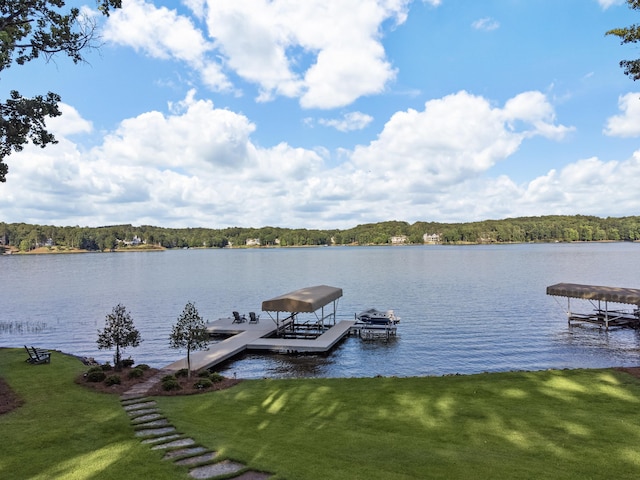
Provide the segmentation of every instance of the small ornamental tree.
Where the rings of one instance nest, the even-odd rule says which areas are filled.
[[[114,364],[118,371],[121,367],[121,351],[128,347],[137,347],[142,340],[139,332],[134,326],[132,317],[127,311],[125,306],[119,304],[113,308],[112,313],[106,316],[104,330],[98,333],[98,337],[97,344],[99,349],[110,349],[115,347]]]
[[[196,308],[192,302],[188,302],[173,328],[169,338],[170,342],[170,347],[175,349],[186,348],[187,354],[187,377],[191,378],[191,369],[190,354],[192,350],[202,350],[206,348],[209,342],[209,335],[205,325],[204,320],[200,316]]]

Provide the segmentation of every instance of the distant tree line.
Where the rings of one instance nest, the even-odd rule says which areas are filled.
[[[316,230],[269,227],[255,228],[234,227],[221,229],[197,228],[166,228],[150,226],[119,225],[96,227],[67,226],[63,227],[0,222],[0,248],[11,245],[25,252],[41,247],[60,247],[94,251],[109,251],[131,248],[206,248],[245,247],[248,243],[263,246],[377,245],[398,244],[425,244],[425,234],[437,236],[437,243],[449,244],[602,241],[631,241],[640,240],[640,217],[603,218],[578,215],[574,216],[555,216],[525,217],[465,223],[406,222],[392,221],[359,225],[345,230]]]

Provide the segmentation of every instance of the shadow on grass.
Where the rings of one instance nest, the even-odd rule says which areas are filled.
[[[183,428],[201,442],[255,468],[278,472],[283,478],[356,478],[381,479],[438,478],[633,478],[640,476],[640,453],[635,447],[640,441],[640,380],[625,373],[614,370],[572,370],[562,371],[518,372],[464,376],[414,378],[320,379],[246,381],[229,390],[186,399],[160,399],[162,409],[178,428]]]
[[[50,364],[32,365],[26,363],[24,350],[0,349],[0,375],[25,402],[19,408],[0,416],[0,429],[3,439],[2,454],[0,458],[0,478],[23,479],[41,479],[64,478],[87,479],[138,478],[187,478],[186,471],[160,459],[160,454],[152,451],[135,438],[129,419],[120,404],[118,396],[97,393],[75,384],[73,379],[86,367],[75,358],[54,352]]]

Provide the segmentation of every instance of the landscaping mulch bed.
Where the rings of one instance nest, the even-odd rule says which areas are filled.
[[[78,376],[75,380],[76,383],[100,392],[104,393],[121,395],[136,385],[145,382],[160,370],[151,368],[145,370],[144,376],[132,379],[128,376],[131,368],[127,367],[118,372],[114,370],[106,371],[107,376],[112,375],[119,375],[122,383],[110,386],[102,382],[91,382],[87,381],[84,374]],[[153,396],[165,396],[188,395],[208,392],[225,389],[237,384],[241,381],[237,379],[224,378],[221,382],[216,382],[210,388],[202,389],[194,388],[193,384],[197,383],[198,377],[193,374],[190,380],[185,377],[178,377],[177,380],[182,389],[169,391],[163,390],[160,381],[149,390],[148,395]]]
[[[619,367],[618,370],[628,373],[633,376],[640,378],[640,367]]]
[[[11,411],[19,407],[24,403],[23,399],[18,396],[4,380],[5,379],[0,378],[0,415]]]

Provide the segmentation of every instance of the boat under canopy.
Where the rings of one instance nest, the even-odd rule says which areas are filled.
[[[268,313],[277,325],[277,335],[288,333],[296,337],[316,337],[326,331],[325,320],[330,319],[335,326],[337,301],[342,295],[342,289],[325,285],[320,285],[300,289],[262,302],[262,310]],[[317,321],[310,323],[297,323],[296,317],[298,313],[313,313]],[[325,315],[324,307],[332,302],[333,311]],[[280,318],[280,313],[288,313],[283,319]],[[275,318],[271,315],[275,311]],[[318,317],[318,310],[321,311]]]
[[[612,326],[627,326],[635,328],[640,327],[640,289],[563,283],[547,286],[547,295],[567,297],[567,308],[566,312],[569,325],[573,322],[584,322],[596,324],[608,328]],[[571,298],[586,300],[593,304],[593,312],[587,313],[574,313],[571,308]],[[609,302],[616,304],[628,304],[637,306],[634,310],[613,309],[609,308]],[[604,309],[600,303],[604,301]]]

